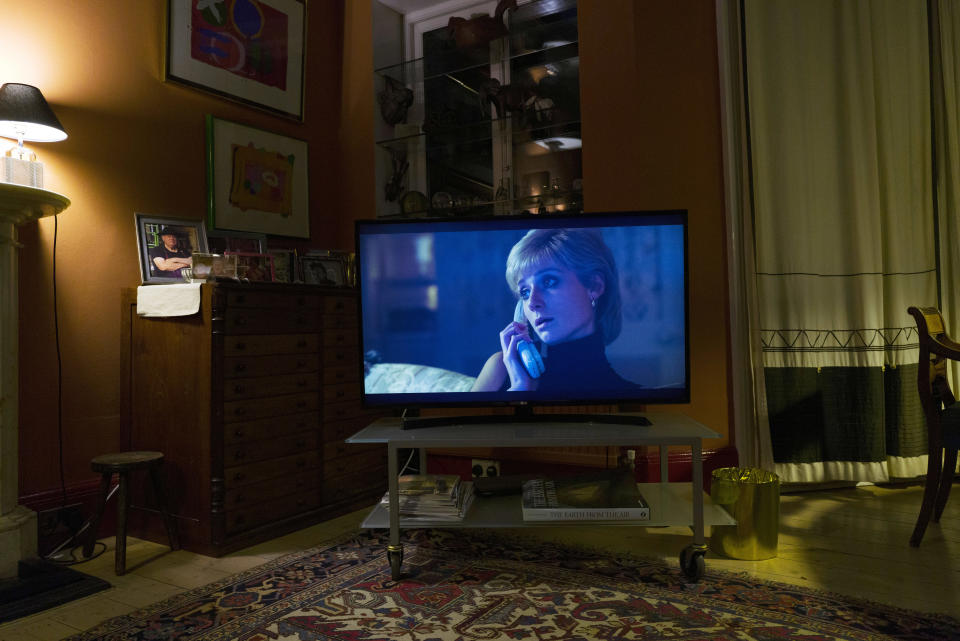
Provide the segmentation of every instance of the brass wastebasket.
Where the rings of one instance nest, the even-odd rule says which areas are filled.
[[[737,521],[736,525],[712,525],[710,548],[713,552],[732,558],[746,560],[761,560],[775,557],[777,552],[779,525],[779,477],[774,473],[762,469],[730,467],[717,469],[712,472],[711,495],[713,502],[720,505]]]

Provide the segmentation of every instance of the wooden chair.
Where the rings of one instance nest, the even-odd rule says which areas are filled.
[[[918,390],[927,425],[928,441],[928,466],[921,509],[909,544],[914,547],[919,546],[930,520],[939,521],[947,501],[953,481],[960,441],[960,407],[948,383],[946,374],[948,361],[960,361],[960,345],[946,334],[945,325],[940,311],[934,307],[919,308],[911,306],[907,311],[916,319],[919,341]]]

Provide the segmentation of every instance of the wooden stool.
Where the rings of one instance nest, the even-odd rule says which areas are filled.
[[[105,509],[113,474],[117,473],[119,494],[117,504],[118,513],[117,522],[115,560],[115,571],[117,575],[125,574],[126,530],[127,509],[129,500],[128,491],[129,473],[135,470],[147,469],[150,475],[158,506],[162,515],[172,551],[180,548],[175,525],[172,517],[167,510],[166,501],[160,470],[164,457],[163,453],[148,451],[133,451],[106,454],[93,458],[91,464],[92,470],[101,474],[100,494],[95,518],[92,525],[90,534],[84,546],[83,555],[86,559],[92,555],[97,536],[99,525]]]

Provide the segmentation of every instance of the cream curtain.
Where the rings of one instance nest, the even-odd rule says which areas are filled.
[[[925,429],[916,397],[916,334],[908,305],[938,305],[931,129],[927,8],[923,0],[746,0],[742,3],[753,206],[758,323],[775,470],[785,482],[884,481],[893,476],[914,476],[925,472]]]
[[[739,464],[745,467],[757,467],[770,471],[774,468],[766,403],[765,382],[759,327],[759,307],[754,250],[753,219],[750,211],[749,164],[743,77],[743,62],[740,40],[741,15],[739,2],[719,0],[717,4],[718,54],[721,83],[721,109],[724,157],[728,266],[731,297],[730,316],[732,360],[731,385],[734,401],[734,442],[738,450]]]
[[[936,139],[939,250],[940,260],[941,308],[950,334],[955,337],[960,335],[960,262],[960,4],[955,0],[943,0],[932,4],[933,44],[932,48],[933,82]],[[952,369],[952,381],[959,381],[960,368],[954,363]]]

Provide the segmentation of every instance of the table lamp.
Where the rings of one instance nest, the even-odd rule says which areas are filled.
[[[0,88],[0,136],[18,140],[17,145],[8,149],[0,159],[0,181],[42,188],[43,174],[43,164],[37,160],[36,154],[23,146],[24,140],[35,142],[54,142],[66,139],[67,135],[63,127],[47,103],[39,89],[29,85],[17,83],[5,83]]]

